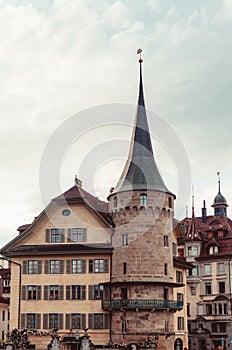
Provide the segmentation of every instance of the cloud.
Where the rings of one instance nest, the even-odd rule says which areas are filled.
[[[136,50],[141,43],[143,50],[144,62],[143,71],[146,103],[149,109],[161,113],[176,129],[183,141],[191,159],[194,174],[199,186],[199,193],[203,192],[204,182],[202,178],[209,175],[209,181],[214,183],[214,168],[219,166],[224,173],[230,173],[232,169],[228,160],[231,153],[230,130],[231,100],[230,96],[231,72],[231,49],[230,40],[231,25],[228,19],[232,13],[230,1],[223,1],[221,7],[216,0],[205,1],[204,7],[198,2],[184,5],[177,2],[174,7],[172,1],[163,2],[154,0],[147,1],[141,10],[141,2],[113,1],[69,0],[39,1],[0,1],[0,65],[1,79],[0,83],[1,129],[0,145],[2,150],[0,160],[4,167],[0,174],[1,192],[4,201],[1,205],[1,212],[5,214],[1,220],[0,234],[4,242],[14,235],[16,227],[33,219],[43,207],[39,199],[38,174],[40,161],[45,145],[53,131],[66,119],[77,112],[91,106],[112,102],[135,103],[137,98],[138,72]],[[77,155],[75,153],[69,169],[63,169],[65,181],[63,184],[64,190],[72,185]],[[161,164],[171,182],[172,173],[168,163],[162,159]],[[105,184],[107,195],[112,183]],[[204,190],[212,191],[208,184]],[[96,174],[97,181],[102,177]],[[109,181],[111,176],[104,177]]]

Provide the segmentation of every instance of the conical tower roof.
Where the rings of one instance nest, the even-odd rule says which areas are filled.
[[[135,190],[151,190],[173,194],[167,189],[161,176],[155,161],[152,146],[149,128],[147,118],[144,98],[142,74],[142,60],[141,57],[139,61],[140,67],[140,73],[139,90],[137,110],[131,139],[129,155],[121,176],[114,192],[119,192]]]
[[[188,232],[186,237],[186,241],[201,241],[201,238],[198,230],[196,226],[195,218],[194,201],[194,196],[192,199],[192,216],[188,230]]]
[[[227,202],[225,198],[221,193],[221,187],[220,172],[217,172],[218,178],[218,193],[214,199],[214,201],[212,206],[214,209],[216,217],[217,216],[227,216],[227,212],[226,209],[228,206]]]

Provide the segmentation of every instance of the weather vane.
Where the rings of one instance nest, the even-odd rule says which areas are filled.
[[[141,47],[137,50],[137,55],[138,53],[140,55],[139,62],[140,63],[144,62],[143,61],[142,56],[141,58],[141,54],[143,50],[142,51]]]

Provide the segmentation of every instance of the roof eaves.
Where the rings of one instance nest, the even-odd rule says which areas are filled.
[[[0,249],[0,254],[4,255],[4,253],[6,253],[9,247],[10,247],[16,243],[21,241],[27,234],[29,234],[34,227],[44,216],[50,208],[51,207],[53,206],[53,202],[51,201],[47,206],[35,219],[29,226],[25,231],[20,234],[19,234],[8,243]]]

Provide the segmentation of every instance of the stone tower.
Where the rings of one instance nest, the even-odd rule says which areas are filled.
[[[116,188],[111,192],[108,198],[111,213],[115,226],[112,242],[114,247],[112,263],[111,281],[106,289],[109,297],[103,303],[103,307],[111,311],[111,341],[119,343],[126,343],[135,342],[140,343],[149,338],[162,340],[159,349],[167,349],[170,345],[169,336],[173,331],[173,313],[183,307],[173,300],[173,288],[181,285],[175,282],[173,275],[172,232],[174,203],[175,195],[168,190],[163,181],[155,161],[147,119],[144,99],[142,75],[142,60],[140,57],[140,76],[138,102],[128,158]]]

